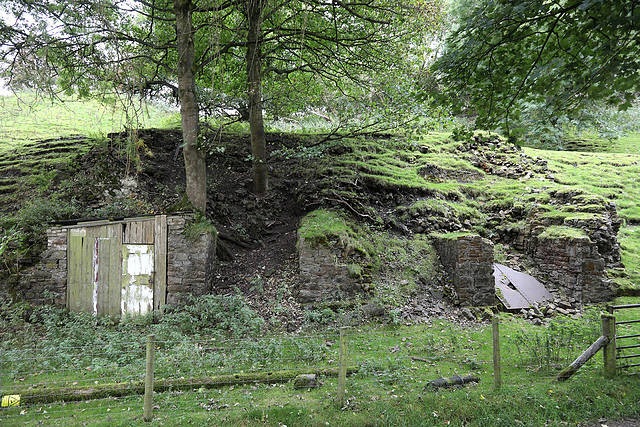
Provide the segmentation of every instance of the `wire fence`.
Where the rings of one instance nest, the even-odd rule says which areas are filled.
[[[637,374],[640,367],[640,319],[632,315],[629,319],[628,315],[625,319],[615,322],[615,332],[616,340],[615,344],[616,350],[616,357],[618,369],[622,370],[623,372]],[[640,308],[640,304],[628,304],[626,305],[614,305],[606,307],[608,311],[612,316],[617,312],[631,311]]]
[[[19,425],[31,423],[62,424],[89,422],[95,418],[117,421],[140,420],[149,417],[160,420],[186,413],[233,410],[258,411],[262,408],[283,406],[293,402],[322,405],[329,401],[348,409],[354,402],[368,402],[398,399],[438,388],[468,383],[473,387],[521,387],[526,384],[554,381],[561,369],[568,365],[603,333],[599,318],[580,320],[567,319],[539,329],[517,321],[504,322],[496,335],[491,325],[459,326],[440,321],[408,328],[375,331],[350,328],[323,335],[271,337],[234,340],[189,340],[133,342],[106,343],[89,347],[63,347],[5,351],[0,357],[0,385],[4,407],[0,413],[0,425]],[[579,375],[603,375],[603,360],[594,357],[580,369]],[[150,367],[153,393],[148,393],[145,408],[145,389]],[[499,359],[495,357],[496,345],[500,350]]]

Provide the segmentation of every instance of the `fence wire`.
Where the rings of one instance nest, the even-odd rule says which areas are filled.
[[[252,411],[294,404],[320,405],[335,402],[347,408],[355,403],[397,399],[429,392],[452,383],[440,379],[466,381],[466,387],[494,387],[493,339],[491,325],[464,327],[437,322],[406,329],[364,331],[353,328],[334,334],[274,337],[231,340],[200,340],[154,341],[154,378],[153,415],[156,419],[169,418],[177,413],[218,412],[234,409]],[[88,423],[97,416],[100,420],[130,421],[142,419],[145,372],[145,342],[118,343],[117,348],[108,343],[91,347],[72,347],[4,351],[0,357],[0,388],[3,396],[20,396],[20,406],[3,408],[0,417],[1,425]],[[527,384],[551,381],[585,349],[597,339],[601,332],[598,318],[589,320],[557,322],[542,328],[533,328],[514,321],[502,326],[500,332],[502,387],[519,387]],[[602,375],[602,358],[594,358],[580,370],[579,375]],[[347,375],[343,401],[338,392],[340,362],[346,366]]]

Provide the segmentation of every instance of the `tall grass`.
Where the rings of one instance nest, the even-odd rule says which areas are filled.
[[[358,371],[347,377],[346,401],[338,406],[336,399],[337,378],[323,375],[319,387],[296,389],[290,381],[277,381],[277,374],[297,368],[318,372],[337,367],[341,345],[333,328],[314,336],[268,336],[255,330],[255,317],[237,298],[209,297],[197,300],[154,324],[151,317],[131,319],[115,326],[106,319],[45,308],[34,311],[28,323],[20,307],[2,304],[2,330],[13,330],[0,357],[2,393],[46,396],[59,390],[81,389],[89,393],[98,387],[130,387],[144,379],[144,334],[156,332],[156,381],[173,381],[177,385],[155,392],[155,423],[168,425],[291,426],[508,426],[575,425],[602,418],[638,417],[640,392],[635,380],[623,374],[613,379],[603,379],[601,361],[590,362],[572,379],[561,384],[553,380],[559,369],[575,358],[592,342],[599,321],[562,318],[543,328],[535,327],[512,316],[501,316],[503,388],[496,390],[493,383],[491,328],[488,324],[460,325],[444,320],[403,327],[366,325],[352,328],[347,333],[347,364]],[[138,393],[112,398],[84,398],[76,403],[34,403],[0,412],[0,422],[6,425],[44,422],[50,425],[141,425],[142,399]],[[429,380],[474,372],[481,382],[451,389],[435,389],[429,386]],[[207,387],[207,380],[223,375],[240,379],[251,373],[258,373],[254,380],[218,387]],[[219,321],[228,312],[227,321],[240,327],[231,328]],[[276,381],[261,382],[259,375]]]

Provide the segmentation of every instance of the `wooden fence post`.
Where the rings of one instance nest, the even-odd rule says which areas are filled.
[[[557,381],[565,381],[572,377],[575,373],[601,349],[607,344],[609,339],[607,336],[601,335],[596,341],[567,367],[561,371],[559,375],[556,378]]]
[[[500,388],[502,383],[501,374],[501,364],[500,347],[499,324],[499,320],[497,316],[493,316],[492,320],[493,332],[493,356],[494,378],[494,385],[496,389]]]
[[[147,336],[146,349],[146,371],[145,384],[144,407],[144,421],[149,422],[152,420],[153,412],[153,400],[154,378],[155,344],[155,335],[152,334]]]
[[[602,335],[608,337],[608,342],[604,347],[603,351],[604,361],[604,371],[605,377],[610,378],[616,375],[616,319],[614,315],[606,313],[601,313],[602,327]]]
[[[341,407],[342,405],[343,407],[345,400],[346,376],[347,372],[347,355],[348,349],[347,336],[346,331],[350,328],[346,327],[340,327],[340,348],[339,369],[338,376],[337,397],[337,401]]]

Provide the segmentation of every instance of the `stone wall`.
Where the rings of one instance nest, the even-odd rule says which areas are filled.
[[[175,306],[183,303],[189,295],[200,296],[211,292],[216,250],[216,236],[205,232],[193,240],[186,236],[186,227],[191,216],[187,215],[167,216],[167,275],[166,304]],[[66,307],[67,285],[67,228],[55,227],[47,231],[48,245],[40,261],[34,268],[22,274],[11,293],[15,296],[36,305],[51,304]]]
[[[495,280],[493,274],[493,265],[494,261],[493,244],[489,241],[477,235],[468,234],[454,237],[448,236],[435,236],[434,245],[440,257],[441,261],[451,280],[456,291],[459,303],[464,306],[486,306],[495,304]]]
[[[185,232],[190,216],[168,216],[167,221],[167,288],[166,305],[173,306],[183,304],[189,295],[198,296],[210,293],[212,288],[213,272],[215,265],[216,243],[216,236],[208,233],[203,233],[194,240],[187,237]]]
[[[606,277],[605,260],[599,253],[598,246],[587,237],[565,237],[561,238],[536,238],[531,241],[531,256],[537,268],[546,275],[549,281],[553,283],[570,298],[574,298],[577,303],[598,302],[611,300],[614,296],[611,285]]]
[[[361,291],[361,287],[350,275],[348,265],[339,263],[335,255],[327,248],[323,246],[312,246],[302,237],[298,237],[298,245],[300,276],[299,299],[300,303],[309,303],[332,300],[339,300],[344,297],[352,297]]]
[[[622,266],[620,259],[620,249],[616,237],[619,225],[615,222],[607,220],[605,225],[599,219],[583,220],[576,222],[565,221],[561,224],[582,230],[587,237],[574,237],[570,236],[553,238],[540,237],[548,227],[555,225],[553,221],[536,219],[518,231],[507,236],[503,235],[501,241],[512,245],[529,256],[540,276],[546,276],[546,281],[556,287],[579,304],[608,301],[615,297],[615,293],[605,271],[609,268],[618,268]]]
[[[67,262],[67,230],[59,227],[47,230],[47,248],[42,255],[40,262],[33,268],[22,274],[13,290],[13,295],[37,305],[51,304],[61,306],[66,306]]]
[[[580,304],[584,303],[608,301],[615,296],[610,282],[606,276],[606,269],[623,268],[617,235],[622,223],[614,203],[587,193],[579,189],[549,191],[550,199],[549,204],[557,206],[561,214],[551,214],[545,209],[535,207],[528,212],[521,206],[519,210],[514,207],[500,212],[493,218],[499,242],[510,245],[529,256],[540,275],[546,276],[548,282],[561,290]],[[581,230],[587,237],[538,238],[548,229],[554,226],[561,226]]]

